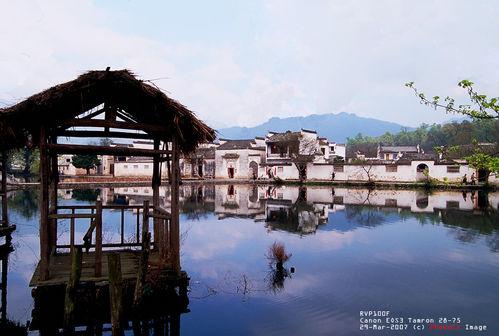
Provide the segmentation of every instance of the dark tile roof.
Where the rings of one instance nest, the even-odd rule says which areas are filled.
[[[476,145],[468,144],[470,145],[462,145],[452,146],[453,148],[449,150],[445,151],[443,157],[447,159],[461,159],[467,156],[471,155],[477,150],[486,154],[494,156],[499,156],[499,144],[495,143],[480,143]]]
[[[351,145],[347,145],[346,148],[346,157],[349,158],[355,158],[358,152],[360,152],[360,154],[364,155],[369,158],[372,158],[377,157],[377,149],[378,145],[375,143],[365,143],[367,144]]]
[[[215,157],[215,148],[213,147],[209,148],[198,148],[193,152],[186,156],[188,158],[197,158],[210,159],[214,159]]]
[[[250,149],[254,148],[253,145],[256,145],[254,139],[246,139],[242,140],[225,140],[227,141],[216,148],[219,150],[227,150],[246,149]]]
[[[268,138],[267,142],[273,142],[290,141],[299,140],[301,133],[299,132],[294,132],[288,131],[284,133],[275,133],[271,136]]]
[[[402,152],[402,153],[407,152],[418,152],[418,150],[417,146],[381,146],[380,151],[381,152],[397,153]]]

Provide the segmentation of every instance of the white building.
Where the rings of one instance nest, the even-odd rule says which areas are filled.
[[[230,140],[220,139],[220,146],[217,147],[215,151],[215,178],[241,179],[249,179],[259,177],[259,167],[265,156],[265,146],[263,138],[254,138],[256,139],[240,140]]]

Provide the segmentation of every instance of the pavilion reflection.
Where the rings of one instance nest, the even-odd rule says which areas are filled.
[[[123,329],[126,334],[141,335],[180,335],[181,325],[181,315],[191,312],[188,308],[189,300],[186,292],[179,293],[169,286],[165,286],[160,291],[157,287],[144,296],[140,309],[134,309],[133,299],[134,295],[134,285],[129,283],[124,286],[123,307]],[[82,284],[77,293],[76,309],[74,317],[75,330],[87,335],[111,334],[111,324],[109,291],[104,284],[88,283]],[[50,288],[38,287],[34,295],[34,308],[32,312],[31,330],[38,330],[42,336],[63,334],[61,331],[64,325],[64,304],[65,290],[64,286]]]
[[[24,335],[28,332],[26,327],[8,319],[8,304],[7,300],[9,261],[9,256],[14,250],[12,243],[11,231],[0,230],[0,335]]]

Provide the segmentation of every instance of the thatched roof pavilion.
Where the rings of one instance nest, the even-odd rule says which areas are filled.
[[[145,202],[143,208],[133,210],[144,213],[142,225],[137,218],[137,233],[141,224],[144,235],[141,240],[137,237],[136,245],[143,247],[148,231],[148,218],[154,219],[154,248],[177,275],[180,271],[179,250],[179,216],[178,195],[180,154],[192,152],[199,143],[213,141],[215,137],[215,131],[200,120],[182,104],[170,98],[152,83],[137,79],[130,70],[112,71],[108,69],[104,71],[90,71],[73,80],[53,87],[32,96],[10,107],[0,109],[0,151],[27,146],[38,147],[40,151],[40,263],[33,280],[34,285],[58,280],[50,278],[50,258],[60,256],[57,252],[58,248],[57,219],[89,219],[90,225],[84,239],[95,252],[95,279],[102,279],[105,275],[102,271],[102,261],[103,247],[114,248],[102,243],[102,208],[113,208],[98,201],[95,206],[87,206],[83,208],[72,208],[72,214],[67,213],[68,208],[57,205],[58,170],[57,154],[90,154],[120,156],[145,156],[153,158],[152,186],[153,190],[153,203],[151,207]],[[58,143],[58,137],[76,138],[80,137],[142,139],[153,141],[154,149]],[[161,162],[167,162],[171,187],[171,209],[161,209],[159,202],[160,170]],[[80,246],[74,239],[74,232],[71,232],[71,249]],[[92,212],[83,214],[76,211],[91,208]],[[57,210],[67,210],[61,214]],[[92,245],[92,236],[96,239]],[[61,279],[67,279],[65,274]]]
[[[158,88],[148,82],[137,79],[131,71],[127,70],[107,71],[90,71],[71,81],[57,85],[32,96],[10,107],[0,109],[0,146],[4,148],[11,148],[24,145],[28,139],[34,144],[38,144],[40,126],[53,127],[59,127],[62,121],[74,119],[85,112],[105,104],[105,108],[113,107],[122,121],[126,118],[135,123],[159,126],[155,128],[151,127],[144,131],[154,137],[159,137],[163,142],[171,141],[173,135],[179,138],[179,147],[184,152],[188,152],[196,148],[196,144],[214,140],[215,132],[200,120],[193,113],[180,103],[170,98]]]

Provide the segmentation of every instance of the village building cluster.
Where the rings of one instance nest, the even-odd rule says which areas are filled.
[[[192,153],[182,156],[180,160],[180,172],[183,179],[253,180],[316,181],[417,182],[432,179],[444,182],[462,182],[464,175],[470,181],[498,183],[499,179],[493,175],[489,176],[488,172],[473,169],[460,157],[424,152],[418,144],[410,146],[385,146],[381,144],[368,144],[360,146],[349,146],[320,137],[314,130],[301,129],[300,131],[270,132],[264,136],[241,140],[219,139],[212,143],[202,144]],[[152,158],[145,157],[108,156],[104,155],[99,157],[101,164],[90,173],[118,178],[131,178],[150,177],[152,173]],[[84,175],[86,170],[75,168],[71,163],[71,155],[59,156],[59,171],[62,176]],[[130,143],[113,143],[112,146],[122,146],[134,148],[153,149],[153,143],[146,141],[134,141]],[[167,178],[169,169],[163,162],[160,168],[161,178]]]

